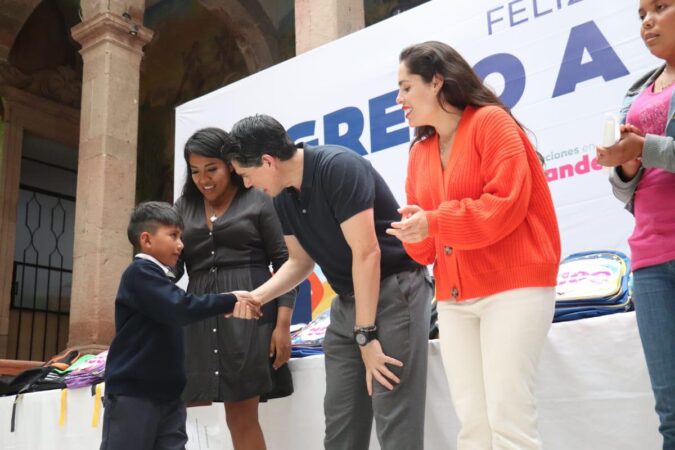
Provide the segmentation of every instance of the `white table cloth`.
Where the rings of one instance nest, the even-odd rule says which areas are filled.
[[[658,422],[633,312],[578,321],[554,324],[548,336],[541,360],[537,390],[541,433],[545,450],[618,450],[657,449],[661,447]],[[7,450],[90,450],[99,448],[102,414],[97,427],[92,426],[94,401],[89,388],[67,390],[65,423],[59,427],[61,391],[51,391],[24,395],[17,405],[16,431],[10,432],[13,397],[0,398],[0,448]],[[323,393],[325,388],[323,356],[316,356],[290,361],[296,390],[293,396],[263,404],[260,410],[261,421],[269,450],[322,449],[323,425]],[[426,414],[425,441],[427,450],[443,450],[454,449],[459,424],[452,408],[441,361],[438,341],[431,341]],[[222,404],[188,409],[188,450],[231,449]],[[373,432],[371,449],[379,449]]]

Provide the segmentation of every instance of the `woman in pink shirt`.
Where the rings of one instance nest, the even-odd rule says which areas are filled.
[[[675,450],[675,147],[674,143],[675,131],[675,0],[641,0],[638,11],[641,21],[641,37],[653,55],[665,61],[664,65],[640,78],[628,91],[621,110],[622,121],[620,142],[609,148],[597,147],[598,163],[613,168],[610,179],[615,196],[624,202],[627,209],[635,215],[635,228],[629,240],[634,276],[634,296],[638,325],[660,420],[660,431],[664,439],[663,449]]]

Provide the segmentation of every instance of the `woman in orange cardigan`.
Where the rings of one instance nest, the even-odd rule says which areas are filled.
[[[400,55],[398,99],[411,126],[417,128],[410,153],[406,185],[407,205],[401,209],[402,221],[393,223],[388,232],[398,237],[415,260],[423,264],[434,264],[442,357],[455,409],[461,424],[457,449],[541,449],[533,390],[540,351],[553,318],[556,279],[560,257],[560,239],[554,207],[539,157],[522,128],[499,98],[486,87],[468,64],[454,49],[440,42],[427,42],[406,48]]]

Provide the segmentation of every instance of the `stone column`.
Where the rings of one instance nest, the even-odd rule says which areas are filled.
[[[141,25],[144,0],[122,1],[88,1],[82,1],[83,22],[72,28],[72,37],[82,45],[83,77],[75,227],[74,260],[69,335],[69,345],[95,351],[109,345],[114,334],[114,300],[121,274],[131,260],[132,250],[126,236],[127,221],[135,200],[140,65],[143,54],[142,49],[152,38],[152,32]]]
[[[10,122],[12,111],[11,106],[3,100],[4,117],[1,119],[2,135],[0,155],[0,242],[4,243],[0,245],[0,358],[6,358],[9,327],[9,317],[12,287],[12,275],[15,246],[17,205],[19,194],[19,185],[21,161],[21,144],[23,133],[23,128]]]
[[[15,235],[16,209],[19,179],[17,175],[17,162],[20,170],[20,158],[16,161],[16,155],[9,153],[7,140],[11,139],[11,133],[6,125],[7,117],[9,113],[2,97],[0,97],[0,142],[0,242],[6,243],[0,247],[0,359],[6,358],[9,326],[9,314],[12,288],[11,283],[12,277]],[[10,47],[10,42],[0,42],[0,64],[6,63]]]
[[[364,4],[363,0],[295,0],[296,56],[314,48],[361,29],[365,26]]]

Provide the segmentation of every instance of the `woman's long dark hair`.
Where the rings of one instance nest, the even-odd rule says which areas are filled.
[[[491,105],[501,107],[510,114],[521,128],[526,130],[515,118],[508,107],[486,86],[465,59],[455,50],[447,44],[437,41],[428,41],[405,48],[400,54],[399,61],[405,64],[409,73],[420,76],[427,83],[431,83],[435,75],[443,77],[443,85],[437,96],[440,105],[448,104],[463,111],[468,106],[479,107]],[[417,142],[434,134],[436,130],[431,126],[422,126],[415,129],[415,135],[411,146]]]
[[[184,185],[182,189],[182,195],[186,201],[197,201],[202,199],[202,195],[193,180],[191,175],[189,158],[191,154],[198,155],[209,158],[216,158],[221,160],[230,166],[224,155],[229,151],[231,147],[238,145],[235,139],[222,129],[212,127],[202,129],[194,133],[187,141],[184,147],[184,157],[186,165],[186,177]],[[244,189],[243,179],[236,172],[232,171],[230,175],[230,182],[234,184],[240,189]]]

